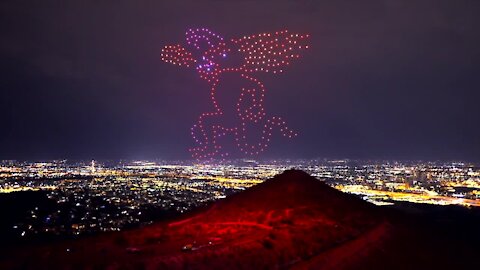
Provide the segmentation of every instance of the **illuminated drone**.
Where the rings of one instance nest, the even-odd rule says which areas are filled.
[[[191,129],[191,133],[197,145],[190,150],[193,158],[199,159],[225,157],[229,155],[219,142],[219,138],[229,135],[233,137],[238,148],[243,153],[249,155],[256,155],[264,151],[268,146],[274,129],[279,130],[283,136],[291,138],[297,136],[280,117],[267,116],[263,105],[264,103],[265,89],[263,85],[254,75],[259,72],[282,73],[292,60],[299,58],[301,52],[309,47],[307,42],[309,35],[291,33],[286,30],[270,33],[265,33],[227,40],[205,28],[197,28],[186,31],[186,42],[193,49],[189,51],[180,45],[165,46],[162,50],[161,57],[163,61],[181,66],[194,67],[202,79],[206,80],[211,85],[211,96],[213,111],[204,113],[200,115],[197,122]],[[223,90],[217,88],[223,74],[234,73],[240,75],[244,84],[238,85],[238,89],[228,89],[228,91],[239,96],[235,109],[218,103],[216,93]],[[222,61],[234,53],[241,53],[242,63],[235,67],[222,66]],[[236,120],[232,123],[225,124],[222,118],[227,110],[235,110]],[[259,135],[251,136],[247,129],[260,129]]]

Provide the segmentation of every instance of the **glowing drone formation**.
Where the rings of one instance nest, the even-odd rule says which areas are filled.
[[[297,136],[280,117],[268,117],[263,106],[265,93],[264,85],[253,75],[258,72],[281,73],[286,66],[290,65],[290,61],[300,57],[299,53],[309,47],[307,43],[309,35],[303,35],[291,33],[286,30],[272,33],[265,33],[233,39],[226,41],[220,36],[205,28],[197,28],[186,31],[186,41],[200,56],[196,59],[193,54],[180,45],[165,46],[162,50],[161,57],[163,61],[177,65],[189,67],[194,66],[202,79],[206,80],[211,86],[211,98],[214,111],[201,114],[197,122],[191,129],[191,133],[198,147],[190,149],[193,158],[200,159],[220,157],[225,158],[230,154],[223,150],[217,139],[232,134],[239,149],[243,154],[255,155],[265,151],[268,146],[274,129],[278,129],[283,136],[291,138]],[[227,108],[218,103],[216,97],[217,90],[222,75],[227,73],[235,73],[240,75],[245,84],[238,86],[240,94],[235,108]],[[223,67],[221,62],[231,54],[240,52],[244,59],[239,67]],[[237,118],[236,123],[221,124],[224,112],[229,109],[235,110]],[[262,129],[259,135],[254,138],[248,134],[247,129],[253,127]]]

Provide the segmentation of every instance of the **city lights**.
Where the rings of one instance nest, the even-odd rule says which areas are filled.
[[[300,169],[305,171],[331,186],[344,192],[354,194],[370,202],[381,205],[393,204],[397,202],[407,202],[442,205],[480,206],[480,169],[475,165],[459,163],[430,163],[414,162],[410,163],[384,162],[369,163],[344,160],[276,160],[260,162],[252,160],[239,160],[218,164],[201,164],[194,162],[138,161],[108,165],[97,161],[69,164],[64,161],[38,162],[24,162],[4,161],[0,163],[0,194],[13,195],[28,192],[43,193],[59,207],[43,213],[34,209],[23,220],[16,224],[15,232],[26,237],[36,234],[81,234],[102,231],[118,231],[127,226],[149,222],[155,217],[148,217],[148,211],[182,213],[256,185],[290,168]],[[65,228],[64,223],[72,224]]]

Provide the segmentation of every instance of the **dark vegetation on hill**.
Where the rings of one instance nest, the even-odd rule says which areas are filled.
[[[26,216],[30,216],[29,213],[35,206],[41,205],[37,211],[39,215],[45,215],[56,208],[56,202],[48,198],[46,192],[42,191],[27,191],[23,192],[16,192],[3,194],[0,197],[0,213],[1,217],[0,224],[0,238],[2,239],[2,243],[0,246],[0,253],[5,248],[14,243],[20,242],[18,230],[15,229],[12,224],[15,224],[16,221],[21,220]],[[35,224],[35,220],[32,219],[27,221]]]
[[[235,194],[208,207],[167,222],[159,222],[142,228],[90,237],[74,241],[65,241],[50,245],[37,245],[10,250],[0,262],[0,269],[291,269],[407,269],[434,269],[427,266],[440,268],[452,265],[448,263],[434,263],[438,258],[430,256],[437,254],[440,246],[434,240],[438,235],[425,236],[429,222],[416,221],[418,216],[409,213],[405,214],[395,209],[379,208],[356,197],[336,190],[302,171],[289,170],[245,191]],[[465,265],[469,247],[459,249]],[[441,252],[442,256],[447,256],[448,252]]]

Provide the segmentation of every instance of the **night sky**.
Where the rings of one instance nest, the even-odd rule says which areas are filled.
[[[311,34],[311,48],[282,74],[263,74],[261,78],[267,89],[266,105],[268,112],[282,116],[301,134],[291,141],[276,135],[271,146],[260,158],[317,158],[411,159],[480,161],[480,92],[480,1],[469,0],[369,1],[231,1],[227,0],[193,1],[11,1],[0,2],[0,115],[1,119],[0,146],[0,159],[76,159],[189,158],[188,148],[193,146],[190,128],[200,113],[210,109],[208,85],[192,69],[175,67],[160,61],[161,48],[168,44],[185,44],[184,33],[189,27],[206,27],[228,38],[286,29],[295,32]]]

